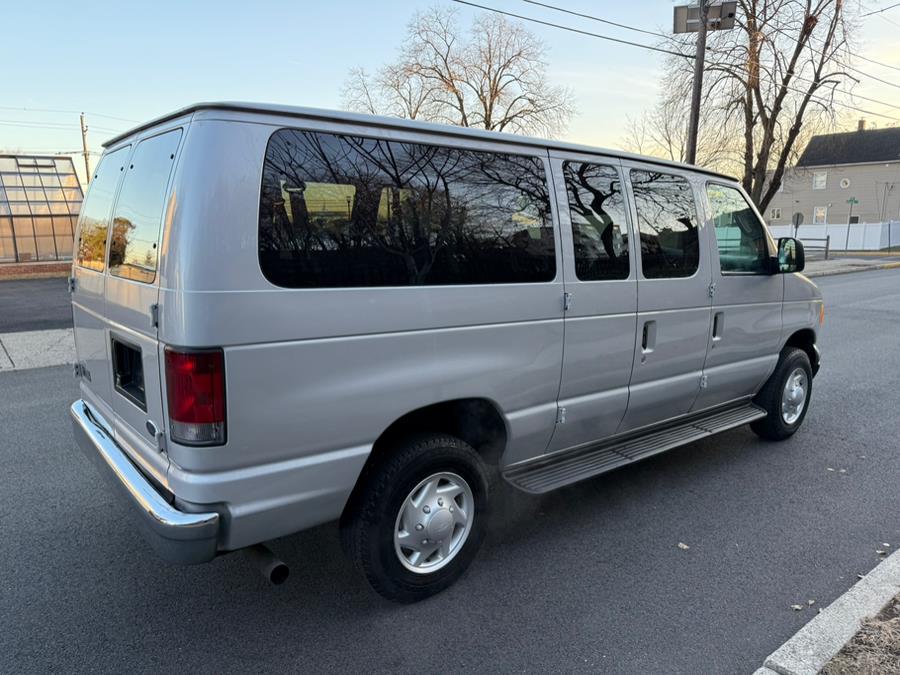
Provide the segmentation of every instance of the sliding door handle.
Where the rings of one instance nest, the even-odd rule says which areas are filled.
[[[641,345],[642,351],[645,355],[653,352],[656,344],[656,331],[657,325],[656,321],[645,321],[642,330]]]

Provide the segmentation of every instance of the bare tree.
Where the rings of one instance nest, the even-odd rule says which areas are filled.
[[[739,174],[745,188],[760,208],[764,210],[780,187],[786,166],[795,159],[804,141],[813,131],[834,126],[837,120],[834,103],[848,96],[854,80],[848,73],[852,29],[842,0],[738,0],[738,14],[735,29],[710,32],[701,132],[721,139],[729,147],[714,151],[715,163]],[[676,57],[668,62],[665,84],[666,92],[676,92],[676,97],[683,100],[679,110],[686,111],[691,63]],[[660,126],[662,119],[651,110],[636,129],[643,137],[670,136]],[[691,53],[691,39],[680,38],[675,42],[684,53]],[[698,157],[709,160],[698,150]]]
[[[571,90],[548,84],[546,79],[545,46],[521,25],[497,14],[482,14],[475,19],[466,35],[459,29],[454,10],[438,6],[417,14],[411,22],[397,62],[385,65],[373,76],[359,68],[352,70],[344,86],[344,106],[352,110],[448,123],[491,130],[552,136],[562,131],[574,113]]]
[[[664,91],[655,105],[641,116],[628,119],[626,126],[626,136],[623,141],[624,147],[641,154],[663,157],[672,161],[686,162],[686,147],[690,99],[690,89],[687,82],[677,86],[667,83]],[[736,148],[726,132],[728,124],[723,124],[720,116],[706,95],[702,102],[697,147],[697,164],[724,171],[733,170],[736,158]],[[664,71],[683,75],[676,57],[669,57]]]

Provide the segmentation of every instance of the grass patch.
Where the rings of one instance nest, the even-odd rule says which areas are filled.
[[[900,673],[900,595],[897,595],[877,617],[865,621],[857,633],[821,671],[824,675],[867,674]]]

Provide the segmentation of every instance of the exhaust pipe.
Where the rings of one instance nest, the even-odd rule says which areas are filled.
[[[279,585],[285,582],[289,575],[289,567],[271,551],[268,547],[263,544],[256,544],[245,549],[247,554],[257,567],[265,579],[272,585]]]

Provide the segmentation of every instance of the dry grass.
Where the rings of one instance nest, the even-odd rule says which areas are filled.
[[[877,617],[865,621],[859,632],[853,638],[825,667],[821,672],[826,675],[845,675],[852,674],[879,675],[893,673],[900,673],[900,595],[897,595]]]

